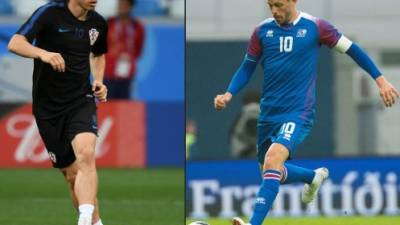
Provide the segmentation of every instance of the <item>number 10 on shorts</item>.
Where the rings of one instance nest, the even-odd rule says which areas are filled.
[[[281,134],[283,134],[283,138],[289,141],[290,141],[291,138],[293,133],[294,133],[296,125],[294,122],[288,122],[283,124],[281,130]]]

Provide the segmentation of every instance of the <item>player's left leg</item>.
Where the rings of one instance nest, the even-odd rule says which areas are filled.
[[[315,176],[315,171],[312,170],[307,168],[302,167],[287,163],[285,163],[282,167],[281,171],[282,175],[281,184],[288,184],[300,182],[306,183],[310,184]]]
[[[305,203],[310,203],[316,196],[321,185],[328,177],[329,173],[327,168],[320,168],[313,170],[288,163],[285,163],[281,169],[282,175],[281,184],[287,184],[299,182],[305,183],[304,188],[302,192],[302,201]],[[284,124],[281,128],[278,136],[275,141],[284,145],[289,149],[291,154],[294,153],[300,143],[302,143],[306,136],[308,136],[312,126],[308,123],[300,123],[292,121]]]
[[[287,184],[296,183],[300,182],[305,183],[301,196],[302,202],[307,204],[313,201],[318,193],[318,191],[323,182],[328,178],[329,172],[327,168],[323,167],[313,170],[306,168],[293,165],[294,164],[285,163],[281,170],[282,176],[281,180],[281,184]]]

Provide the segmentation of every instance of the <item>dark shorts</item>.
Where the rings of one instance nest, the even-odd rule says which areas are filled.
[[[284,145],[289,151],[289,158],[291,158],[300,144],[301,144],[311,131],[312,125],[311,123],[307,123],[299,122],[289,120],[285,122],[260,122],[257,126],[257,157],[260,164],[264,163],[265,156],[267,151],[272,143],[278,143]]]
[[[97,126],[96,105],[94,101],[89,100],[75,109],[54,119],[36,119],[36,121],[40,134],[48,152],[54,168],[65,168],[72,164],[76,160],[71,142],[77,134],[85,132],[90,132],[97,135]]]

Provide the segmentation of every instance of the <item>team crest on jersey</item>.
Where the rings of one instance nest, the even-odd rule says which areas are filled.
[[[273,37],[274,31],[272,30],[268,30],[266,34],[266,37]]]
[[[92,28],[94,29],[90,29],[89,32],[90,44],[91,46],[94,45],[94,44],[98,38],[99,34],[99,33],[96,29]]]
[[[297,33],[296,37],[305,37],[307,33],[307,30],[305,29],[299,29]]]

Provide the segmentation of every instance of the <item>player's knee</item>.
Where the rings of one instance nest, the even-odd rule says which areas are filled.
[[[270,147],[270,149],[266,152],[263,168],[265,170],[275,170],[280,171],[289,154],[287,148],[281,145],[274,145]]]
[[[263,168],[265,169],[263,170],[280,170],[281,168],[281,163],[278,159],[278,157],[272,156],[266,156],[266,158],[264,162]]]
[[[77,152],[76,156],[77,160],[77,162],[80,166],[85,165],[94,165],[95,161],[95,152],[93,147],[88,145],[84,145],[86,146],[82,146],[75,152]]]
[[[282,161],[282,157],[276,152],[271,151],[266,154],[263,167],[264,167],[264,170],[276,170],[280,171],[283,165],[284,161]]]

